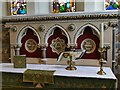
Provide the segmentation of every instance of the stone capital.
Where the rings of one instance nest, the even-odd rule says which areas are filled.
[[[10,25],[6,25],[5,23],[5,27],[4,25],[5,29],[10,29]]]
[[[71,43],[67,45],[67,47],[73,49],[77,47],[77,44]]]
[[[107,22],[109,23],[104,23],[104,29],[106,30],[110,27],[112,27],[115,31],[118,27],[118,22]]]
[[[22,46],[19,44],[11,44],[11,48],[18,49]]]
[[[48,47],[48,44],[42,43],[44,44],[38,44],[38,48],[42,48],[43,49]]]

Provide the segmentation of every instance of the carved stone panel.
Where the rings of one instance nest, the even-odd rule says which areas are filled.
[[[52,49],[52,51],[58,54],[64,51],[65,51],[66,45],[64,40],[59,38],[58,36],[57,38],[52,40],[52,42],[50,46]]]
[[[88,53],[93,53],[96,48],[96,46],[95,42],[91,39],[87,38],[88,39],[84,39],[81,44],[81,48],[82,50],[86,50],[86,54],[87,53],[90,54]]]
[[[33,39],[28,39],[25,43],[25,49],[30,53],[35,52],[37,48],[37,42]]]

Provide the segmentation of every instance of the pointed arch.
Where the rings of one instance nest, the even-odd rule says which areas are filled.
[[[40,37],[38,33],[35,28],[29,25],[25,26],[20,30],[20,32],[18,34],[17,39],[17,43],[21,45],[23,44],[21,43],[22,37],[24,37],[26,34],[27,30],[25,29],[29,29],[28,28],[32,30],[33,30],[33,31],[38,38],[38,40],[40,45]]]
[[[88,26],[92,28],[93,34],[97,36],[99,38],[100,38],[99,35],[100,37],[100,32],[98,28],[94,25],[90,23],[88,23],[84,25],[79,28],[74,37],[74,43],[78,42],[77,41],[77,38],[81,35],[83,35],[83,33],[86,27],[88,27]]]
[[[66,28],[64,28],[60,25],[58,24],[56,24],[50,27],[45,35],[45,39],[44,39],[46,44],[48,44],[48,42],[47,42],[50,36],[52,36],[54,32],[54,29],[57,27],[61,29],[64,33],[66,36],[68,40],[68,45],[70,42],[70,37],[68,33],[65,29]]]

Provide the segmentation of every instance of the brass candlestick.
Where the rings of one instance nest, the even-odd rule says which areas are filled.
[[[103,69],[103,64],[107,62],[104,60],[104,53],[106,50],[103,46],[103,48],[99,48],[98,50],[100,53],[100,57],[99,61],[100,67],[100,71],[97,72],[97,74],[101,75],[105,75],[106,74]]]
[[[104,59],[104,54],[109,48],[110,50],[110,46],[109,45],[107,46],[102,47],[104,48],[99,48],[98,50],[100,53],[100,58],[99,62],[100,66],[100,71],[97,72],[97,74],[101,75],[105,75],[106,74],[103,69],[103,64],[107,63],[106,62]]]
[[[74,66],[75,64],[76,63],[72,61],[72,56],[70,54],[69,58],[70,56],[70,60],[67,61],[67,64],[70,65],[65,68],[67,70],[74,70],[78,69]]]

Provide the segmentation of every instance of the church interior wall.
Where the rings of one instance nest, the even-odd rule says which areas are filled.
[[[58,21],[40,21],[28,22],[18,23],[20,22],[16,23],[17,22],[13,23],[6,23],[6,27],[10,27],[10,31],[9,32],[7,30],[8,34],[10,32],[10,40],[7,38],[10,42],[10,46],[7,44],[8,49],[8,52],[11,52],[10,55],[9,53],[7,54],[8,56],[6,57],[10,59],[3,59],[3,62],[12,62],[13,60],[13,56],[15,55],[14,46],[16,44],[18,44],[17,39],[19,34],[23,28],[27,27],[28,26],[33,27],[33,28],[38,34],[39,37],[38,37],[40,40],[40,44],[46,44],[46,45],[48,44],[46,40],[44,40],[50,37],[46,36],[46,35],[50,29],[51,28],[55,25],[59,25],[58,26],[63,28],[66,33],[68,34],[67,38],[69,39],[69,45],[73,44],[74,45],[76,44],[75,40],[75,36],[77,32],[78,33],[81,27],[88,24],[89,26],[89,23],[92,27],[92,25],[98,29],[98,32],[100,32],[100,26],[101,22],[105,22],[104,23],[108,22],[108,20],[98,20],[100,21],[92,20],[79,20],[81,21],[76,20],[72,20],[72,24],[71,21],[71,20],[60,21],[60,20]],[[89,62],[86,64],[90,65],[97,65],[97,66],[99,65],[98,60],[91,59],[91,60],[92,61],[88,60],[87,61],[83,59],[84,60],[77,61],[77,64],[80,65],[80,64],[82,65],[86,65],[85,61],[86,62]],[[109,30],[106,30],[104,34],[105,34],[105,43],[112,45],[112,40],[111,35],[112,31],[109,27]],[[108,56],[111,56],[111,57],[108,57],[108,63],[105,65],[112,67],[112,50],[112,46],[111,48],[108,52]],[[53,58],[53,60],[49,58],[47,59],[49,59],[47,63],[52,64],[56,63],[56,58]],[[71,31],[68,28],[70,24],[76,25],[75,26],[75,30]],[[40,31],[39,27],[41,27],[39,26],[43,25],[45,29],[44,31]],[[39,61],[37,58],[32,63]],[[15,26],[16,30],[17,31],[12,30]],[[7,43],[8,43],[9,42],[5,42]],[[3,51],[5,52],[4,49]],[[32,58],[29,60],[30,61]],[[5,61],[8,60],[10,61]],[[113,19],[112,21],[114,21]],[[107,33],[107,37],[106,35]],[[10,57],[8,57],[9,55]],[[29,56],[28,58],[30,58]],[[42,57],[41,58],[42,60]],[[51,63],[50,62],[51,60]],[[10,51],[9,50],[10,49]]]
[[[0,39],[2,40],[2,49],[0,52],[2,55],[2,61],[0,62],[6,63],[10,62],[9,63],[13,62],[13,56],[15,55],[15,51],[14,46],[18,44],[19,39],[17,39],[20,32],[20,31],[29,26],[33,28],[36,33],[37,33],[39,41],[38,46],[39,49],[43,50],[45,45],[46,48],[48,44],[47,41],[48,38],[49,40],[49,35],[47,34],[53,26],[57,26],[63,28],[63,29],[67,34],[68,46],[76,45],[75,38],[75,36],[84,25],[89,24],[95,26],[98,30],[99,33],[101,29],[100,27],[101,23],[116,22],[117,22],[117,20],[116,18],[112,19],[105,19],[100,18],[102,19],[88,19],[70,20],[54,20],[44,21],[40,20],[36,21],[26,21],[18,22],[20,21],[14,22],[3,22],[2,27],[2,34]],[[110,49],[108,50],[107,57],[107,63],[104,65],[106,66],[110,66],[112,69],[113,65],[113,48],[112,46],[113,42],[112,33],[113,27],[109,27],[104,33],[104,40],[105,44],[110,45]],[[79,12],[77,13],[82,13],[89,14],[90,10],[92,12],[104,11],[103,4],[104,3],[97,3],[99,2],[92,3],[94,5],[90,8],[87,8],[91,6],[90,4],[90,3],[86,3],[80,2],[75,4],[81,7],[77,7],[76,10]],[[57,62],[57,58],[49,58],[45,57],[40,56],[39,58],[31,57],[27,57],[27,63],[37,63],[56,64],[66,64],[66,61],[59,62],[59,63]],[[48,8],[44,10],[46,11],[38,10],[41,4],[42,3],[38,3],[28,2],[28,6],[27,7],[28,11],[27,15],[29,16],[33,15],[49,14],[49,8]],[[76,65],[84,65],[99,66],[99,62],[98,59],[81,59],[77,61],[76,60]],[[120,81],[120,65],[119,54],[120,50],[119,50],[119,46],[117,46],[118,49],[116,49],[115,53],[117,53],[115,57],[118,63],[117,67],[115,67],[115,72],[117,75],[118,81]],[[0,5],[3,12],[0,12],[0,16],[3,16],[3,19],[5,16],[9,16],[9,14],[7,11],[8,9],[7,4],[6,2],[2,2],[2,6],[0,2]],[[76,25],[75,26],[75,30],[71,31],[68,28],[70,24]],[[43,26],[44,30],[42,31],[39,26]],[[47,4],[42,6],[47,7],[48,7],[49,3],[46,3]],[[119,36],[115,38],[118,40]],[[43,47],[43,48],[39,47],[39,45]],[[47,63],[44,59],[46,60],[46,58],[47,58]],[[98,8],[99,7],[101,6],[103,7],[99,8]],[[81,12],[81,11],[85,11],[86,12]],[[98,38],[100,39],[99,35]],[[120,86],[120,82],[119,85],[117,86]],[[98,7],[96,8],[94,7]],[[111,13],[110,11],[109,13]],[[35,17],[37,17],[36,15]]]

